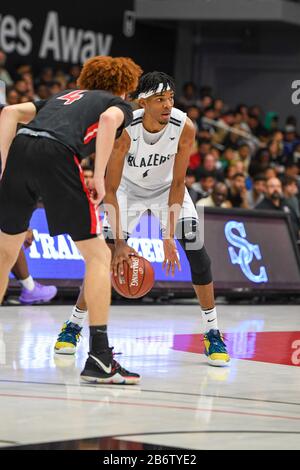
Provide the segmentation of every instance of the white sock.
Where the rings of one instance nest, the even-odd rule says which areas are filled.
[[[76,324],[81,327],[83,327],[84,322],[87,317],[88,313],[89,312],[80,309],[75,305],[72,310],[72,313],[70,318],[69,321]]]
[[[205,333],[212,329],[218,330],[217,316],[216,307],[212,308],[214,309],[207,309],[205,310],[201,309],[202,317],[204,324],[204,329]]]
[[[35,287],[35,284],[33,279],[32,276],[29,276],[29,277],[23,280],[19,280],[19,283],[26,289],[30,291],[33,291]]]

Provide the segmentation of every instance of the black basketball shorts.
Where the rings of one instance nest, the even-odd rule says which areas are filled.
[[[46,213],[50,235],[69,234],[74,241],[86,240],[98,236],[101,230],[98,212],[90,200],[89,193],[84,182],[82,171],[78,160],[69,149],[62,144],[49,138],[18,135],[14,140],[10,149],[4,174],[0,183],[0,230],[7,234],[14,235],[24,232],[28,229],[31,216],[37,205],[37,200],[41,197]]]

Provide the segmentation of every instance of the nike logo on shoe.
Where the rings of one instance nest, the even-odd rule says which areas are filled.
[[[211,320],[207,320],[208,322],[212,322],[216,320],[217,319],[213,319]]]
[[[92,355],[89,356],[104,370],[107,374],[110,374],[112,371],[112,366],[110,363],[109,367],[104,364],[101,360]]]

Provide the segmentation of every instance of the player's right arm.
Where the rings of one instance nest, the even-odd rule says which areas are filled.
[[[35,118],[37,111],[37,107],[32,103],[25,103],[16,105],[7,106],[2,109],[0,117],[0,150],[2,162],[2,174],[3,174],[5,167],[8,154],[11,144],[16,134],[18,124],[27,124]]]
[[[115,252],[112,264],[112,270],[116,276],[118,271],[123,276],[123,261],[131,262],[130,261],[128,256],[133,254],[138,255],[133,249],[129,247],[124,239],[120,216],[120,210],[117,198],[117,191],[119,187],[124,167],[125,158],[130,148],[131,143],[130,138],[126,130],[123,130],[120,138],[115,141],[114,147],[107,166],[105,181],[106,194],[104,200],[105,209],[107,213],[108,219],[115,242]]]

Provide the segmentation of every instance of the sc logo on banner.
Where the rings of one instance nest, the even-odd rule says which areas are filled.
[[[245,228],[243,223],[235,221],[230,221],[225,226],[225,235],[227,240],[230,245],[228,249],[232,264],[239,264],[243,274],[251,281],[257,283],[269,282],[266,270],[264,266],[260,267],[259,274],[254,274],[251,269],[251,263],[254,257],[258,260],[262,260],[262,257],[259,246],[251,243],[246,240],[247,235],[246,234]],[[235,229],[239,234],[234,233]],[[240,251],[236,252],[236,247]]]

